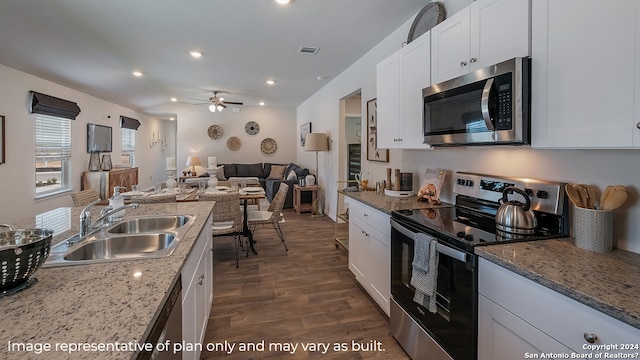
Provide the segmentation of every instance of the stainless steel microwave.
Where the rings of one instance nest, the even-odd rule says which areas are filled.
[[[504,144],[521,145],[530,143],[530,58],[514,58],[423,89],[423,120],[424,142],[433,146],[500,145]]]

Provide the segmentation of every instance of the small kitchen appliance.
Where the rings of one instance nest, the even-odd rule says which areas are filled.
[[[391,290],[390,321],[391,333],[413,359],[440,359],[473,360],[477,359],[477,293],[478,289],[477,256],[474,252],[475,247],[519,241],[531,241],[569,236],[568,205],[562,183],[521,178],[512,178],[457,172],[453,179],[454,204],[443,204],[437,208],[392,211],[391,226]],[[435,285],[436,306],[433,312],[413,299],[417,292],[411,283],[416,240],[420,237],[435,241],[438,257]],[[503,202],[509,206],[521,207],[511,202],[523,194],[526,198],[537,225],[530,233],[517,233],[497,231],[496,216],[504,205],[499,200],[506,198]],[[514,187],[523,190],[515,196],[510,189]],[[512,210],[525,211],[521,208]]]
[[[513,144],[530,144],[530,58],[514,58],[423,89],[423,120],[424,142],[433,146],[459,146]]]

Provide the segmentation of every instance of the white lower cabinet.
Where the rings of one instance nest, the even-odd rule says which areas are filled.
[[[388,316],[390,311],[390,248],[390,216],[354,200],[349,200],[349,268],[354,274],[356,279]]]
[[[595,357],[595,354],[635,354],[639,350],[604,349],[592,350],[589,346],[606,345],[638,344],[640,337],[640,330],[563,295],[487,260],[480,258],[479,262],[478,333],[478,359],[483,360],[516,359],[535,358],[541,354],[566,354],[566,358],[582,355]]]
[[[186,262],[181,275],[183,285],[182,308],[182,335],[183,341],[187,346],[191,344],[202,344],[210,312],[212,300],[213,278],[212,267],[213,269],[212,244],[212,235],[211,230],[212,216],[209,216],[205,225],[195,244],[189,257]],[[182,359],[200,359],[200,351],[193,351],[182,351]]]

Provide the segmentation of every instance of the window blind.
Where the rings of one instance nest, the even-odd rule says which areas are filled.
[[[35,114],[36,160],[38,161],[69,160],[71,156],[71,120],[47,115]]]
[[[122,128],[122,151],[123,153],[130,152],[134,152],[135,150],[135,137],[136,131],[132,129],[126,128]]]

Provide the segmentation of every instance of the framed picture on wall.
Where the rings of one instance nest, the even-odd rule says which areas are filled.
[[[312,132],[311,122],[309,122],[302,125],[301,124],[300,131],[300,145],[304,147],[307,134]]]
[[[389,162],[389,149],[379,149],[377,141],[377,100],[375,97],[374,99],[367,101],[367,160],[372,161]]]

